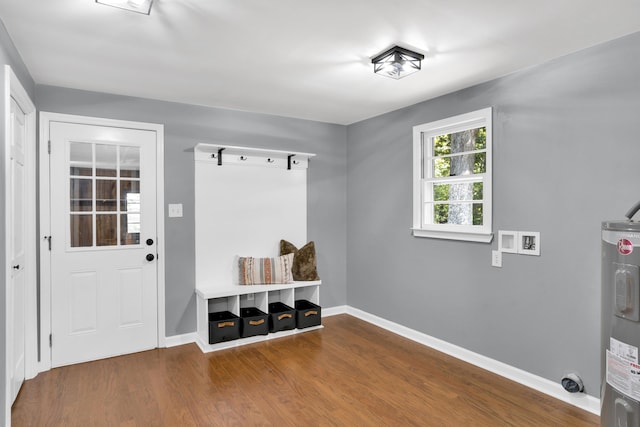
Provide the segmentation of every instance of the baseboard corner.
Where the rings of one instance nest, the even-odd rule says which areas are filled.
[[[325,308],[322,308],[322,316],[328,317],[331,316],[348,313],[347,312],[348,306],[346,305],[340,305],[342,306],[337,306]]]
[[[186,344],[193,343],[197,341],[197,332],[193,332],[184,334],[165,337],[165,347],[169,348]]]

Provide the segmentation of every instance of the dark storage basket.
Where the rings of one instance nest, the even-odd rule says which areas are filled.
[[[255,307],[241,308],[241,321],[242,319],[241,336],[244,338],[259,335],[267,335],[269,331],[269,324],[268,315]]]
[[[321,325],[321,307],[309,301],[305,300],[295,300],[296,316],[296,321],[298,329]]]
[[[269,303],[269,328],[270,332],[275,332],[294,329],[296,328],[296,321],[295,310],[281,302]]]
[[[236,315],[228,311],[219,312],[209,313],[209,344],[213,344],[221,342],[234,340],[240,338],[240,324],[241,326],[240,318]]]

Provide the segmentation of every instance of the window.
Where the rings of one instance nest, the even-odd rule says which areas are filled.
[[[492,108],[488,108],[413,127],[414,132],[413,153],[414,158],[413,191],[413,236],[484,242],[491,242],[493,237],[491,220],[492,216],[491,146],[492,140]]]
[[[140,194],[140,147],[131,146],[70,141],[69,146],[69,232],[70,247],[98,247],[136,245],[140,244],[141,213]]]

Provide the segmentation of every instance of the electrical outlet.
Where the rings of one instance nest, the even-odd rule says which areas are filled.
[[[501,268],[502,266],[502,252],[501,252],[497,250],[492,250],[492,257],[491,264],[492,266]]]

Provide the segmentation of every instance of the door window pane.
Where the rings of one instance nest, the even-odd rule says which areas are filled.
[[[96,163],[96,176],[117,177],[117,146],[113,145],[97,144],[95,145]]]
[[[74,142],[70,142],[70,175],[74,176],[91,176],[93,173],[93,157],[92,144]]]
[[[88,247],[93,246],[93,214],[83,214],[81,215],[75,214],[70,215],[71,247]]]
[[[121,238],[120,245],[135,245],[140,244],[140,214],[121,214]]]
[[[112,246],[117,245],[117,215],[113,214],[96,214],[96,246]]]
[[[140,212],[140,181],[120,180],[120,207],[121,211],[126,212]]]
[[[139,147],[120,146],[120,177],[127,177],[140,178],[140,151]]]
[[[96,211],[117,211],[117,180],[112,180],[96,179]]]
[[[70,212],[87,211],[92,211],[93,207],[93,181],[90,179],[70,178]]]

